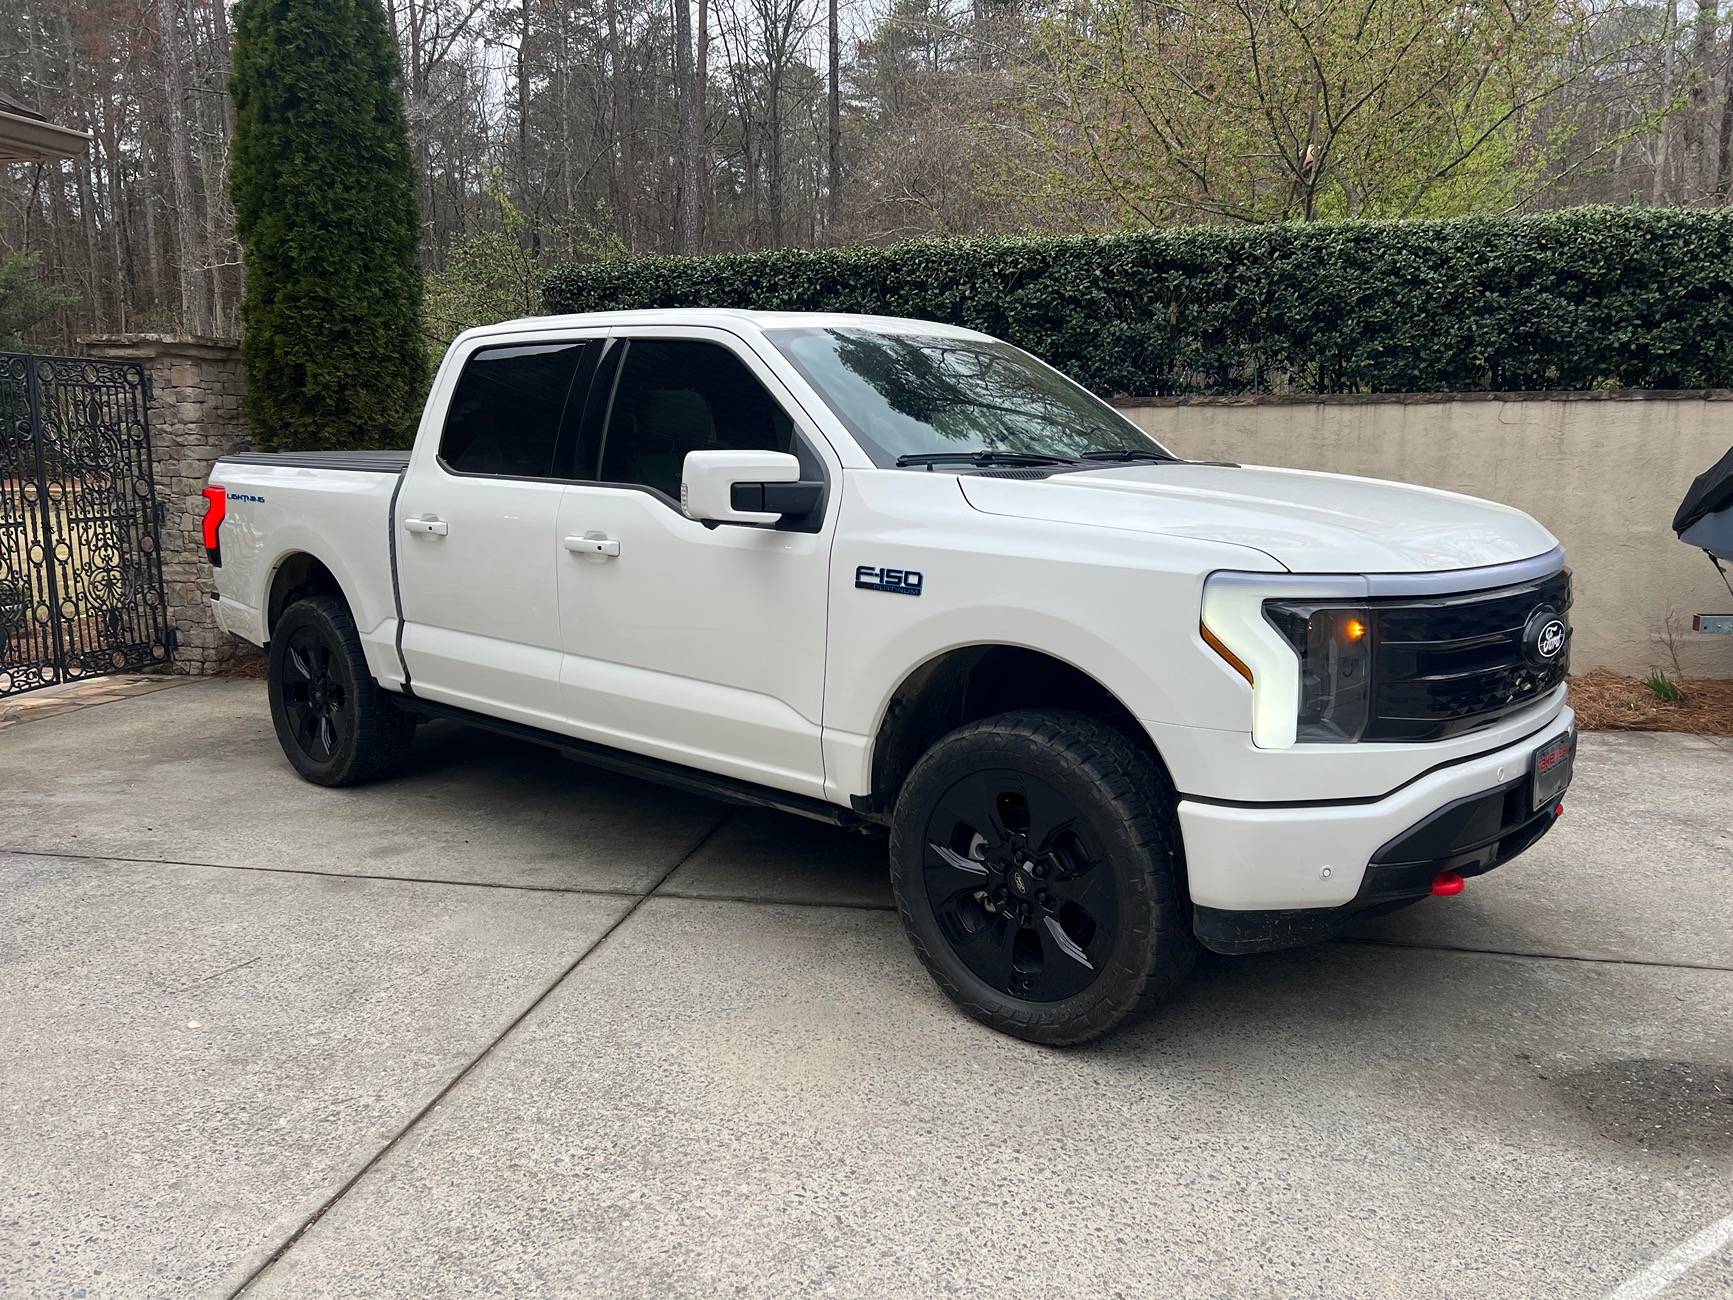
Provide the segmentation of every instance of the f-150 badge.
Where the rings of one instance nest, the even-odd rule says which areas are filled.
[[[919,597],[923,590],[923,574],[917,571],[866,565],[857,566],[854,585],[858,588]]]

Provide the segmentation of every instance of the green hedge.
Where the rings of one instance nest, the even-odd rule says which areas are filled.
[[[1341,392],[1733,387],[1733,212],[1674,209],[1582,208],[1526,217],[1190,228],[1103,237],[921,241],[892,246],[693,257],[647,256],[560,267],[549,278],[545,303],[552,312],[687,306],[868,312],[939,320],[984,330],[1032,350],[1102,394],[1153,395],[1262,391]]]

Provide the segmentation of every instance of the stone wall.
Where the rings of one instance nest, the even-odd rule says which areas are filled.
[[[1388,395],[1317,398],[1262,397],[1167,399],[1121,404],[1125,414],[1180,454],[1401,480],[1504,502],[1532,514],[1564,544],[1575,577],[1573,671],[1604,669],[1643,676],[1653,669],[1733,679],[1733,637],[1692,633],[1691,614],[1733,612],[1733,600],[1703,553],[1678,542],[1670,521],[1689,484],[1733,445],[1733,393],[1617,391],[1603,393]]]
[[[80,341],[84,354],[142,363],[151,377],[150,429],[156,492],[167,516],[160,544],[170,624],[176,629],[175,672],[198,675],[218,672],[252,651],[217,628],[209,606],[214,577],[201,540],[205,503],[201,491],[218,456],[249,447],[241,412],[243,384],[238,345],[230,340],[181,335],[137,334],[85,338]]]

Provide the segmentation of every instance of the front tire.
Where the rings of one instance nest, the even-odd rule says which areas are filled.
[[[1155,1006],[1175,989],[1196,961],[1173,788],[1157,762],[1120,732],[1086,714],[1030,709],[966,725],[938,741],[911,771],[895,806],[891,841],[891,877],[898,908],[917,954],[940,987],[968,1013],[997,1030],[1037,1043],[1066,1046],[1101,1037]]]
[[[273,724],[285,756],[300,775],[313,783],[332,787],[354,785],[384,777],[399,769],[407,756],[415,731],[415,718],[382,691],[370,673],[352,616],[341,601],[328,595],[298,599],[281,614],[272,632],[267,678]]]

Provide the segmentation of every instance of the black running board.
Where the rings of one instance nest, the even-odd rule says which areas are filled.
[[[626,751],[419,697],[398,694],[394,697],[402,707],[427,716],[447,719],[552,748],[573,760],[741,806],[762,807],[795,814],[849,829],[868,830],[876,823],[850,809],[810,797]]]

